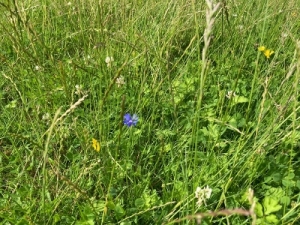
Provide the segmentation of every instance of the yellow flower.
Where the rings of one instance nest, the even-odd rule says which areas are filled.
[[[266,48],[265,46],[260,46],[259,48],[258,46],[258,51],[263,52],[263,53],[268,60],[273,53],[274,55],[274,51],[271,50]]]
[[[271,49],[267,49],[263,52],[267,59],[268,57],[268,60],[273,53],[274,55],[274,51],[270,50]]]
[[[297,17],[297,11],[293,11],[292,13],[291,11],[291,15],[294,19],[295,18]]]
[[[100,144],[96,139],[92,138],[92,146],[98,153],[100,150]]]
[[[261,46],[257,48],[259,49],[258,50],[262,52],[266,50],[266,47],[265,46]]]

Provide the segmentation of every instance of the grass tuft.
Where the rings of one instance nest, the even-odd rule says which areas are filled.
[[[300,186],[299,159],[299,78],[300,74],[299,5],[296,1],[261,1],[254,3],[250,1],[138,1],[94,1],[5,0],[0,3],[0,68],[1,72],[0,93],[0,224],[7,224],[252,224],[296,224],[299,219],[299,192]]]

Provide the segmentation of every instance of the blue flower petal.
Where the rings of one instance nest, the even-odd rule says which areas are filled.
[[[124,116],[124,121],[123,121],[125,125],[127,125],[129,127],[133,125],[135,126],[137,124],[138,120],[138,118],[136,114],[133,114],[132,118],[131,115],[128,113],[127,112]]]
[[[124,122],[127,121],[131,120],[131,117],[129,113],[128,113],[124,115]]]
[[[135,113],[134,115],[133,113],[132,120],[133,125],[136,125],[138,121],[138,117]]]

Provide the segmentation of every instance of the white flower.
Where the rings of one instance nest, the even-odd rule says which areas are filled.
[[[281,35],[280,40],[281,42],[285,42],[288,37],[288,33],[284,32],[282,32]]]
[[[195,193],[195,197],[198,199],[200,196],[202,189],[199,187],[197,187]]]
[[[82,89],[82,85],[77,85],[79,84],[75,85],[75,90],[76,88],[75,93],[76,95],[80,95],[83,91]]]
[[[46,121],[50,119],[50,114],[49,113],[45,113],[42,117],[43,118],[41,119]]]
[[[210,198],[212,191],[212,189],[207,186],[206,187],[202,189],[203,188],[197,187],[197,188],[195,192],[195,198],[197,199],[197,203],[195,203],[199,206],[201,206],[203,202],[206,204],[206,200]]]
[[[203,190],[204,192],[205,198],[208,199],[210,198],[212,193],[212,189],[210,188],[208,187],[210,186],[206,186]]]
[[[283,32],[281,35],[283,38],[287,38],[288,36],[288,34]]]
[[[89,55],[85,56],[87,57],[83,56],[83,60],[86,61],[90,60],[91,58],[91,56]]]
[[[114,61],[114,58],[111,56],[107,56],[105,60],[105,61],[107,65],[107,67],[110,67],[112,62]]]
[[[244,28],[244,26],[242,25],[238,25],[238,28],[241,32]]]
[[[227,98],[230,99],[232,98],[232,95],[233,97],[236,96],[236,93],[232,91],[228,91],[226,95]]]
[[[121,76],[117,78],[116,81],[117,86],[119,87],[125,84],[124,78],[125,77]]]
[[[42,68],[40,66],[36,65],[35,68],[36,71],[40,70]]]

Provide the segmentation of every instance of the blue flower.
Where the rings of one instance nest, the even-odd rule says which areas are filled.
[[[128,126],[129,127],[133,126],[131,125],[135,126],[137,124],[138,120],[138,116],[135,114],[134,113],[131,118],[131,115],[128,113],[124,115],[124,124]]]

